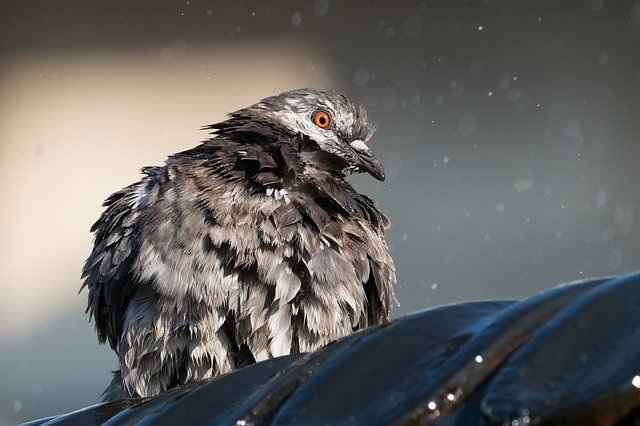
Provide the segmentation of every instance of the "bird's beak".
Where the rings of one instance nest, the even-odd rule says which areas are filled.
[[[383,167],[379,161],[372,155],[369,149],[363,141],[359,140],[354,140],[349,144],[355,153],[359,161],[358,168],[368,173],[378,180],[383,181],[385,180],[385,175]]]

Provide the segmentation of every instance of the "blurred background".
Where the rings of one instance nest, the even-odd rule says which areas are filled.
[[[91,250],[90,226],[101,212],[100,203],[111,193],[137,180],[141,166],[162,164],[167,155],[194,146],[207,135],[198,127],[222,120],[224,114],[281,91],[308,86],[337,90],[364,104],[379,127],[370,145],[387,170],[387,181],[380,183],[368,176],[352,176],[355,187],[376,199],[393,223],[387,237],[398,269],[398,300],[392,315],[464,300],[523,297],[562,282],[598,275],[620,274],[640,268],[640,190],[640,2],[619,0],[552,1],[448,0],[387,2],[375,1],[108,1],[0,1],[0,400],[0,425],[71,411],[97,402],[117,363],[110,349],[99,346],[85,310],[86,292],[79,293],[81,265]]]

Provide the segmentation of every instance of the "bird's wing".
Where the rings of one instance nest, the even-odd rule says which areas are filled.
[[[333,238],[338,244],[345,255],[354,266],[364,289],[367,301],[366,306],[366,315],[360,319],[360,327],[364,327],[387,322],[390,305],[395,299],[393,287],[396,281],[394,264],[389,254],[384,236],[389,226],[389,220],[379,209],[376,202],[365,195],[359,193],[346,181],[325,180],[319,185],[320,196],[314,200],[332,211],[351,220],[336,219],[339,221],[328,222],[332,225],[322,230],[326,233],[335,235]]]
[[[107,340],[115,351],[122,332],[124,316],[131,298],[138,283],[131,273],[131,268],[138,254],[139,246],[139,216],[149,203],[160,168],[149,167],[142,170],[147,176],[140,181],[112,194],[103,204],[106,209],[90,230],[95,233],[94,249],[84,265],[82,276],[85,280],[82,287],[87,287],[89,291],[87,311],[94,317],[100,343]]]
[[[373,242],[367,246],[367,256],[370,270],[370,274],[365,283],[365,291],[369,305],[369,325],[389,321],[389,310],[392,302],[396,301],[393,287],[396,281],[395,267],[384,238],[386,231],[389,227],[389,219],[378,209],[377,202],[362,194],[360,199],[367,218],[367,222],[371,224],[371,230],[375,230],[374,234],[370,237]]]

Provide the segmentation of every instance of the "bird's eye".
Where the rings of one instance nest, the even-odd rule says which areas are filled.
[[[330,115],[327,112],[323,111],[317,111],[313,116],[313,120],[314,124],[323,129],[324,129],[328,128],[331,123]]]

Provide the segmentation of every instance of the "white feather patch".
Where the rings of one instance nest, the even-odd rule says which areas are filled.
[[[356,152],[364,153],[368,153],[370,151],[368,147],[362,140],[356,139],[351,142],[350,145]]]

